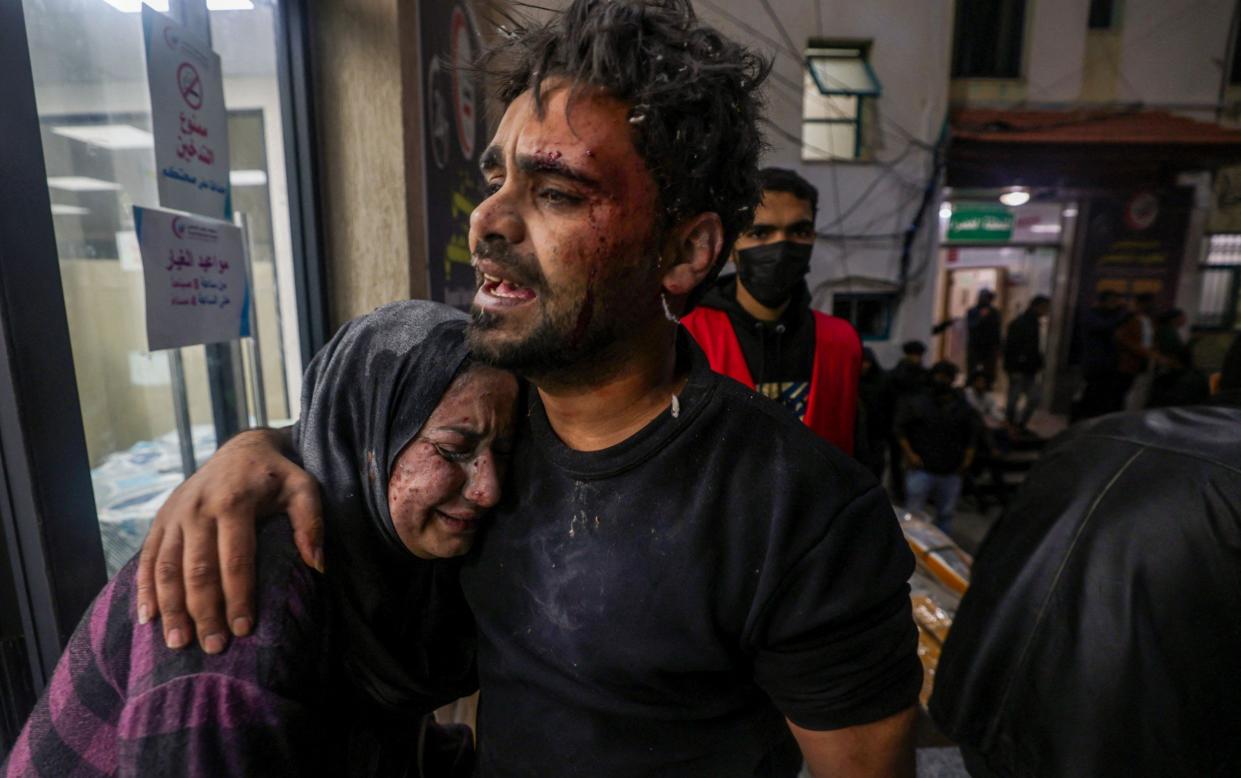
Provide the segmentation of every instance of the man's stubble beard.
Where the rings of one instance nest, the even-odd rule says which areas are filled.
[[[588,385],[610,377],[624,369],[624,333],[633,331],[645,317],[639,314],[643,307],[636,295],[609,301],[599,299],[598,288],[627,288],[618,284],[618,278],[595,283],[589,283],[576,297],[582,301],[574,310],[552,311],[541,305],[537,322],[525,337],[510,339],[504,336],[503,317],[475,308],[471,312],[471,321],[467,329],[467,341],[473,357],[493,367],[510,371],[537,384]],[[618,311],[631,315],[618,315]]]
[[[543,309],[531,331],[523,337],[510,339],[504,329],[502,317],[476,308],[471,311],[471,321],[467,329],[467,341],[473,357],[493,367],[510,371],[532,381],[553,377],[560,383],[577,383],[590,380],[595,372],[590,364],[609,352],[618,339],[617,329],[590,311],[591,321],[580,333],[575,331],[584,308],[594,303],[586,299],[576,312],[569,312],[556,316]]]

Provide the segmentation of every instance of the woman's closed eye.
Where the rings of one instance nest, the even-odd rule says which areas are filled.
[[[460,463],[468,461],[474,457],[476,452],[473,447],[461,447],[438,443],[434,444],[434,446],[438,454],[447,461]]]

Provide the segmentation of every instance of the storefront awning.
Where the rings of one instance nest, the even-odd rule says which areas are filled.
[[[961,108],[951,114],[952,139],[949,151],[949,184],[955,186],[1003,186],[1015,184],[1073,187],[1112,187],[1138,183],[1171,183],[1179,172],[1217,168],[1227,164],[1241,162],[1241,131],[1160,110],[1123,109],[1091,110],[1008,110],[985,108]]]

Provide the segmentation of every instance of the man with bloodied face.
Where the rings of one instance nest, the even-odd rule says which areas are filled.
[[[724,277],[682,321],[705,352],[712,368],[783,404],[818,435],[849,453],[853,453],[862,345],[855,330],[847,321],[812,310],[805,280],[814,246],[818,190],[794,171],[769,167],[760,171],[762,198],[751,224],[736,240],[732,257],[737,275]]]
[[[516,372],[532,384],[503,496],[462,567],[461,580],[479,631],[478,776],[736,776],[796,776],[804,758],[815,776],[913,776],[911,729],[921,678],[907,582],[914,563],[883,491],[866,470],[807,429],[782,406],[711,370],[704,353],[677,323],[707,288],[758,204],[759,92],[768,64],[698,20],[687,0],[576,0],[550,22],[511,30],[487,64],[506,110],[481,161],[487,196],[472,215],[470,237],[479,286],[468,337],[475,358]],[[217,453],[214,489],[280,505],[281,477],[246,480],[247,471],[291,472],[270,444],[255,438]],[[254,617],[243,598],[228,598],[229,620]],[[200,569],[217,555],[187,548],[183,556]],[[222,524],[218,544],[227,559],[235,552]],[[210,617],[211,598],[199,595],[194,608]],[[192,480],[181,493],[183,503],[198,494]]]

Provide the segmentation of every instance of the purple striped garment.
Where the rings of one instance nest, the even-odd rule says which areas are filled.
[[[326,745],[327,678],[327,612],[319,576],[298,561],[287,521],[270,521],[260,533],[257,631],[247,638],[232,641],[224,653],[209,657],[196,647],[173,652],[164,645],[159,623],[137,624],[135,589],[136,559],[127,564],[101,592],[71,638],[48,685],[0,772],[0,776],[74,778],[93,776],[245,776],[326,774],[327,766],[342,759]]]

